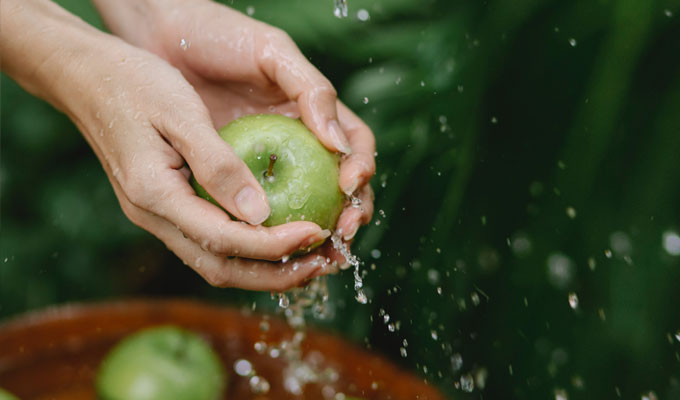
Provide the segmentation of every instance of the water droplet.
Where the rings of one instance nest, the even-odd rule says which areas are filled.
[[[270,385],[268,381],[264,378],[260,376],[254,375],[256,376],[251,377],[249,381],[250,386],[252,393],[257,394],[264,394],[268,393],[270,389]]]
[[[612,251],[609,249],[605,249],[604,252],[605,256],[608,258],[612,258]]]
[[[673,16],[673,12],[669,9],[665,9],[664,11],[664,15],[669,18]]]
[[[574,38],[570,38],[568,41],[569,43],[572,47],[576,47],[577,43],[577,42]]]
[[[348,16],[348,9],[347,0],[334,0],[334,8],[333,13],[335,17],[340,18],[344,18]]]
[[[596,267],[596,262],[594,258],[593,257],[589,257],[587,261],[589,267],[591,271],[594,271]]]
[[[352,207],[356,208],[360,207],[362,203],[360,199],[359,198],[355,196],[351,196],[350,199]]]
[[[674,335],[677,341],[680,342],[680,329],[676,331],[675,335]]]
[[[570,258],[561,253],[553,253],[547,258],[548,272],[548,278],[550,283],[559,288],[564,288],[571,282],[574,270],[574,266]]]
[[[604,309],[600,308],[599,310],[598,308],[598,315],[601,320],[602,321],[606,321],[606,315]]]
[[[238,375],[243,376],[249,376],[253,371],[252,364],[247,360],[243,359],[239,359],[235,361],[234,366],[234,370]]]
[[[425,86],[425,82],[421,80],[420,82],[420,86],[423,87]]]
[[[288,308],[290,304],[290,301],[288,297],[285,293],[278,293],[278,306],[281,308]]]
[[[575,209],[572,207],[570,206],[566,208],[566,212],[567,216],[571,219],[573,219],[575,218],[577,214]]]
[[[461,355],[462,354],[456,353],[451,356],[451,365],[454,372],[458,371],[462,368],[463,364],[463,359]]]
[[[654,391],[651,391],[641,395],[641,400],[658,400],[658,397]]]
[[[183,51],[185,51],[189,49],[191,45],[189,41],[184,38],[181,38],[179,43],[180,47]]]
[[[368,97],[364,97],[362,100],[363,104],[367,104],[369,103],[369,99]]]
[[[472,303],[476,306],[478,306],[480,303],[480,299],[479,295],[475,292],[472,292],[470,296],[471,298]]]
[[[493,124],[497,124],[498,122],[498,121],[497,117],[493,116],[491,118],[491,123]]]
[[[624,232],[620,231],[616,231],[609,236],[609,240],[612,251],[619,256],[623,256],[631,254],[632,249],[632,245],[629,236]]]
[[[370,253],[372,258],[377,259],[379,259],[381,256],[381,251],[378,249],[372,249]]]
[[[470,374],[465,374],[460,377],[459,381],[461,390],[462,390],[469,393],[473,391],[474,389],[474,380]]]
[[[434,269],[430,269],[429,271],[428,269],[428,279],[429,283],[433,285],[437,285],[440,281],[440,274],[438,270]]]
[[[268,332],[270,328],[270,325],[268,321],[264,320],[262,322],[261,320],[259,327],[262,332]]]
[[[362,8],[357,11],[357,19],[360,21],[365,22],[369,20],[370,19],[370,15],[368,11],[367,10]]]
[[[255,11],[255,7],[253,6],[248,6],[247,5],[246,10],[247,15],[252,16],[254,15]]]
[[[355,297],[356,301],[362,304],[367,304],[367,298],[363,290],[358,290]]]
[[[259,341],[255,343],[254,346],[255,351],[259,354],[264,354],[266,350],[267,346],[265,342],[261,341]]]
[[[555,389],[554,393],[555,399],[556,400],[568,400],[568,396],[566,391],[563,389]]]
[[[668,230],[664,232],[662,236],[662,242],[664,250],[670,255],[675,256],[680,256],[680,235],[676,232]]]
[[[430,334],[432,339],[436,341],[437,339],[438,341],[438,335],[436,331],[435,330],[431,330]]]
[[[402,347],[400,347],[400,353],[401,357],[406,358],[407,356],[407,352],[406,348]]]
[[[568,294],[568,301],[571,308],[575,310],[576,309],[578,308],[579,304],[579,300],[577,294],[573,292],[572,292]]]
[[[512,236],[511,242],[511,248],[514,254],[519,257],[523,257],[531,253],[532,249],[532,243],[527,235],[523,233],[517,233]]]

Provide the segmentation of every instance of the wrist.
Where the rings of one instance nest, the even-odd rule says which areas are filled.
[[[156,48],[160,27],[167,15],[177,11],[180,6],[187,4],[205,2],[210,0],[122,0],[118,1],[108,0],[92,0],[109,30],[116,35],[133,45],[158,53],[163,49]]]
[[[114,48],[123,44],[121,41],[92,27],[63,9],[51,1],[37,0],[3,0],[0,14],[2,29],[0,38],[2,69],[29,92],[45,100],[70,117],[77,125],[88,105],[87,93],[98,84],[97,79],[103,78],[94,72],[93,63],[103,63],[101,52],[111,54]]]

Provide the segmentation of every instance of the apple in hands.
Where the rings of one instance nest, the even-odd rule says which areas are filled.
[[[258,114],[245,116],[233,121],[218,131],[221,137],[247,165],[266,193],[272,214],[261,224],[268,227],[296,221],[309,221],[317,224],[323,229],[334,229],[344,204],[345,198],[338,185],[339,165],[339,157],[326,149],[303,123],[298,120],[276,114]],[[220,206],[192,176],[191,183],[197,194],[215,204]],[[308,248],[317,247],[319,243]]]
[[[216,400],[221,396],[225,388],[226,380],[220,361],[210,346],[196,334],[173,326],[162,326],[141,331],[131,335],[124,339],[111,350],[102,363],[97,375],[96,385],[98,398],[102,400]]]

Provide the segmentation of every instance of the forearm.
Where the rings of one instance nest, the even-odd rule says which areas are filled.
[[[87,24],[49,0],[2,0],[0,4],[0,58],[2,62],[2,70],[28,91],[37,96],[44,99],[57,108],[73,117],[68,111],[75,107],[74,101],[79,95],[86,59],[92,55],[96,48],[101,48],[110,37]]]

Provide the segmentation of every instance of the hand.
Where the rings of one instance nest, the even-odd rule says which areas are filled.
[[[152,0],[115,2],[95,0],[111,30],[133,44],[154,52],[178,68],[195,89],[209,109],[214,124],[219,127],[245,114],[275,112],[301,118],[327,148],[345,154],[342,160],[339,181],[342,190],[349,195],[356,195],[361,201],[361,207],[348,206],[339,218],[338,228],[345,240],[352,240],[361,223],[370,222],[373,209],[373,195],[368,183],[375,170],[374,156],[375,144],[372,132],[355,114],[337,100],[335,90],[328,80],[305,58],[291,39],[283,31],[252,19],[227,7],[208,1],[199,0],[183,1],[169,0],[158,2]]]
[[[261,290],[284,290],[308,278],[325,272],[324,260],[315,255],[285,263],[273,263],[260,260],[278,260],[329,235],[311,222],[297,222],[269,228],[232,221],[223,210],[196,196],[187,180],[186,159],[200,180],[225,208],[242,220],[257,224],[268,216],[268,207],[264,193],[246,166],[216,134],[208,110],[199,96],[178,70],[156,56],[88,26],[50,1],[32,0],[7,0],[2,2],[2,67],[23,86],[56,105],[74,121],[101,161],[125,213],[132,221],[155,235],[211,284]]]

